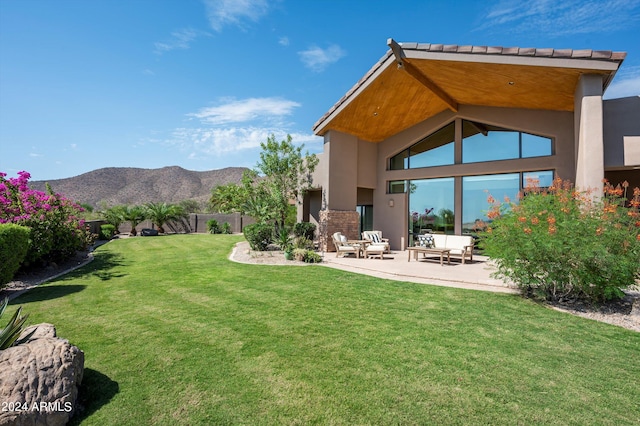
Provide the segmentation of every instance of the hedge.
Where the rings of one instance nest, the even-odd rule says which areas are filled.
[[[0,259],[3,259],[0,263],[0,288],[5,284],[11,281],[25,259],[29,246],[30,228],[14,224],[0,224]]]

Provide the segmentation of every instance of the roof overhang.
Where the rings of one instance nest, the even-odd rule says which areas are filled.
[[[354,135],[364,140],[378,142],[446,110],[456,111],[462,105],[570,111],[574,110],[574,94],[581,74],[602,74],[604,91],[627,54],[622,52],[579,50],[534,49],[406,43],[400,44],[389,38],[388,44],[390,49],[368,73],[313,126],[315,135],[323,135],[331,129]]]

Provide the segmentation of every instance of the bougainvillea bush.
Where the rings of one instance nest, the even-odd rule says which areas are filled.
[[[624,296],[622,290],[634,285],[640,274],[640,189],[635,188],[631,196],[627,198],[628,182],[615,187],[605,181],[603,197],[593,197],[593,193],[576,190],[570,182],[556,179],[550,187],[541,190],[534,181],[528,182],[527,187],[517,203],[507,199],[503,203],[489,196],[490,209],[487,215],[490,220],[481,236],[480,248],[497,263],[497,277],[505,278],[518,285],[525,295],[552,301],[565,300],[582,300],[593,303],[597,303]]]
[[[76,251],[85,248],[91,241],[91,235],[85,227],[84,221],[77,216],[84,210],[79,205],[59,194],[55,194],[47,184],[47,192],[33,190],[29,188],[28,183],[30,176],[29,172],[21,171],[16,178],[6,178],[7,174],[0,172],[0,223],[12,223],[31,228],[29,248],[22,267],[26,267],[41,262],[58,262],[66,259],[74,255]]]

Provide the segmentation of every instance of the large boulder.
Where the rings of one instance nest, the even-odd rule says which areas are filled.
[[[84,368],[84,353],[77,347],[70,344],[67,340],[56,337],[56,331],[53,325],[45,323],[29,327],[21,334],[25,336],[35,328],[35,332],[26,343],[0,351],[0,425],[65,425],[73,415],[75,409],[79,386],[82,380]]]

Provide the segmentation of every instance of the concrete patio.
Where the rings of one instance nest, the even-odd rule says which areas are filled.
[[[392,251],[391,255],[386,253],[383,260],[376,258],[357,258],[353,256],[337,257],[335,252],[325,252],[323,265],[351,272],[365,274],[381,278],[450,287],[506,293],[516,293],[516,289],[501,280],[490,277],[495,270],[486,256],[474,255],[473,260],[462,264],[459,258],[452,257],[450,265],[445,261],[441,267],[439,257],[429,257],[425,259],[420,255],[418,262],[412,259],[408,262],[408,251]]]

